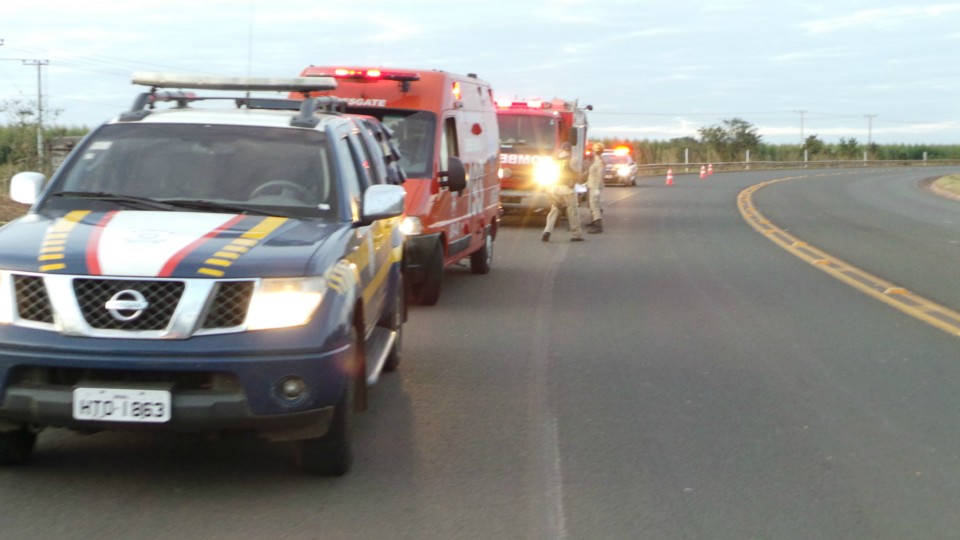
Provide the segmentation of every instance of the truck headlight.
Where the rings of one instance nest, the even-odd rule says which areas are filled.
[[[559,180],[561,171],[559,163],[550,158],[543,158],[535,163],[533,174],[535,182],[539,185],[546,187],[556,184]]]
[[[399,226],[400,232],[406,236],[422,234],[423,228],[421,220],[417,217],[409,216],[405,216],[402,220]]]
[[[287,328],[305,325],[311,319],[322,299],[327,283],[322,276],[301,278],[271,278],[263,279],[251,299],[247,320],[247,330],[257,330]]]

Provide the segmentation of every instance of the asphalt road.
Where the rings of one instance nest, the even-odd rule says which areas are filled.
[[[753,200],[759,210],[780,227],[828,253],[960,311],[960,202],[937,198],[915,186],[922,178],[958,172],[948,168],[722,173],[701,181],[696,174],[677,174],[671,187],[652,177],[634,188],[606,188],[605,233],[570,243],[561,224],[550,243],[540,242],[542,219],[508,219],[497,241],[493,272],[473,276],[466,267],[449,269],[439,305],[412,309],[405,336],[405,358],[398,372],[382,377],[356,427],[357,459],[350,475],[336,480],[305,477],[295,469],[288,447],[259,442],[125,434],[82,435],[54,430],[42,433],[32,465],[0,470],[0,538],[38,538],[609,539],[960,539],[960,339],[877,301],[804,262],[751,228],[737,210],[737,195],[745,188],[773,178],[802,177],[757,190]]]

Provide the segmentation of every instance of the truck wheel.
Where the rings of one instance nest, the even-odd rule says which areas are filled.
[[[383,371],[388,372],[395,371],[399,365],[401,360],[403,328],[406,312],[405,285],[402,272],[399,279],[398,295],[395,295],[394,304],[389,315],[390,319],[390,329],[395,331],[397,335],[392,347],[383,366]]]
[[[37,436],[35,432],[22,428],[17,430],[4,432],[0,432],[0,465],[17,465],[26,463],[29,460],[33,450]]]
[[[471,254],[470,258],[471,270],[474,274],[485,274],[489,273],[493,262],[494,240],[489,228],[485,229],[484,245],[480,249]]]
[[[441,243],[437,242],[434,247],[427,263],[426,273],[424,282],[416,285],[414,291],[416,302],[421,305],[434,305],[438,302],[440,294],[442,277],[444,266],[443,248]]]
[[[363,370],[356,365],[361,361],[358,355],[354,360],[354,364],[349,371],[351,375],[346,384],[342,397],[336,405],[328,432],[322,437],[297,441],[298,460],[301,470],[314,475],[336,477],[346,475],[352,464],[351,433],[351,422],[355,407],[354,402],[357,378],[364,378]],[[354,328],[351,336],[355,343],[360,344],[359,335]],[[361,354],[362,349],[358,349],[357,355]]]

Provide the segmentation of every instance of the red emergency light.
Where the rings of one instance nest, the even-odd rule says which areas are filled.
[[[496,100],[497,107],[504,109],[514,108],[521,109],[547,109],[551,107],[551,103],[538,100],[515,101],[507,99]]]
[[[630,148],[626,146],[616,146],[613,151],[615,155],[620,156],[628,155],[630,152]]]
[[[374,68],[368,69],[336,68],[332,75],[336,79],[347,79],[372,82],[380,80],[388,80],[405,82],[418,81],[420,78],[419,74],[413,72],[389,71]],[[322,73],[311,73],[307,76],[332,76]]]

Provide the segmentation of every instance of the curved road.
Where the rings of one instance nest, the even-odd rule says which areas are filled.
[[[917,181],[957,169],[913,168],[722,173],[701,181],[696,174],[677,174],[673,187],[651,177],[636,188],[606,188],[605,233],[571,244],[560,226],[549,244],[540,241],[541,222],[509,218],[497,241],[494,269],[488,276],[472,275],[466,267],[449,270],[438,306],[411,309],[401,370],[382,379],[371,393],[371,408],[356,424],[358,455],[352,474],[336,480],[300,476],[286,447],[245,440],[214,441],[129,434],[80,435],[63,431],[44,432],[30,467],[0,469],[0,538],[281,538],[786,539],[807,538],[934,539],[956,537],[960,522],[960,339],[868,296],[793,255],[752,228],[739,213],[737,199],[742,190],[769,180],[798,177],[756,190],[752,203],[778,227],[839,259],[955,310],[960,310],[960,204],[919,190]]]

